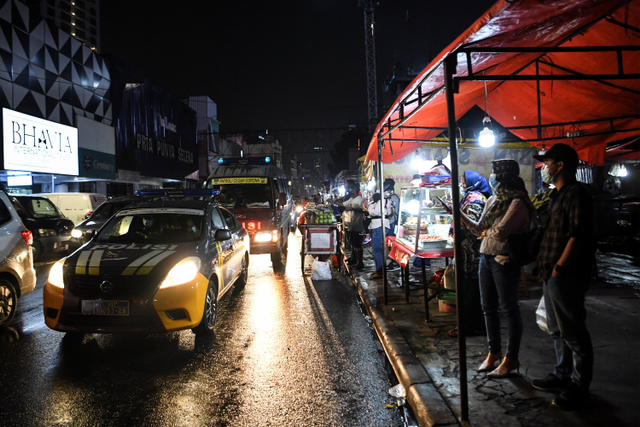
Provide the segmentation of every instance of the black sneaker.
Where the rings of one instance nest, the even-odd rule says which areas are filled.
[[[394,263],[387,266],[387,271],[397,271],[401,269],[401,267],[399,264],[395,263]]]
[[[546,378],[542,379],[534,379],[531,383],[534,388],[543,391],[557,391],[562,390],[568,387],[572,383],[571,378],[559,378],[553,374],[549,374]]]
[[[574,409],[580,406],[589,400],[590,394],[588,390],[583,388],[577,384],[573,382],[571,382],[567,389],[558,396],[552,401],[553,405],[554,405],[562,409]]]

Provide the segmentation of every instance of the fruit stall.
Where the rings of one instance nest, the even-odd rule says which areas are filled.
[[[302,214],[298,224],[302,237],[301,262],[301,268],[304,273],[305,257],[309,254],[322,260],[324,260],[334,255],[339,256],[338,225],[334,214],[330,206],[317,206],[311,203],[308,206],[306,211]]]

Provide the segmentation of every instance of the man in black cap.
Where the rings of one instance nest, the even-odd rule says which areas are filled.
[[[589,387],[593,374],[593,349],[590,335],[586,326],[585,296],[594,260],[594,248],[592,234],[593,201],[586,186],[576,180],[576,170],[579,162],[577,152],[568,145],[557,143],[545,153],[534,157],[544,163],[541,172],[544,181],[555,186],[558,191],[551,202],[549,222],[542,241],[538,261],[539,275],[544,282],[543,287],[547,316],[548,329],[554,340],[557,362],[553,373],[542,379],[532,380],[533,388],[545,391],[565,390],[553,400],[553,404],[563,409],[574,409],[589,399]]]

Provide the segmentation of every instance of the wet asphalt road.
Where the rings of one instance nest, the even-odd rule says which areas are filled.
[[[252,256],[248,285],[233,289],[221,300],[215,337],[197,340],[190,330],[160,335],[87,335],[81,344],[66,341],[63,334],[48,329],[44,324],[42,310],[42,288],[51,263],[37,267],[38,285],[35,291],[19,300],[18,312],[10,328],[0,333],[0,425],[6,426],[288,426],[402,426],[398,411],[385,408],[394,401],[388,394],[389,377],[379,356],[369,327],[349,286],[336,280],[316,283],[301,277],[299,259],[300,236],[296,235],[289,244],[289,264],[284,274],[274,275],[268,255]]]

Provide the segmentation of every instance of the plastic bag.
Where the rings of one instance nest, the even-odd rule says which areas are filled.
[[[327,261],[320,261],[316,258],[313,263],[313,267],[312,280],[332,280],[331,265],[331,261],[330,257]]]
[[[545,299],[543,295],[536,310],[536,321],[541,330],[545,332],[549,333],[547,325],[547,316],[546,314]]]

